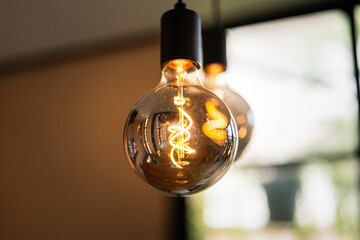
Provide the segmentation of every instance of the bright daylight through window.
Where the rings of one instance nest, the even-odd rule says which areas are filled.
[[[357,143],[357,111],[356,88],[351,51],[349,20],[343,12],[334,10],[242,27],[228,29],[227,41],[228,71],[223,76],[230,87],[246,99],[253,111],[254,123],[252,139],[239,160],[219,183],[207,191],[191,198],[187,199],[187,222],[190,239],[324,239],[359,239],[359,192],[357,187],[358,171],[358,162],[353,158]]]

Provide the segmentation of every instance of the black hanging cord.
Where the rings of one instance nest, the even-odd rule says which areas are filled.
[[[181,0],[177,0],[179,1],[175,4],[175,8],[186,8],[186,4],[182,2],[184,1]]]
[[[214,21],[214,27],[221,27],[222,23],[221,25],[221,13],[220,4],[220,0],[212,0],[212,13]]]

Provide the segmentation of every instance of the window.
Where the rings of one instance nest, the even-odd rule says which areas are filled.
[[[252,108],[255,123],[251,142],[239,160],[222,180],[213,187],[201,194],[187,199],[187,222],[190,239],[318,239],[359,239],[359,192],[357,186],[359,171],[358,161],[354,157],[357,145],[357,111],[356,86],[353,74],[349,22],[346,14],[341,11],[334,10],[264,23],[229,29],[227,38],[228,56],[228,69],[226,76],[228,85],[246,99]]]

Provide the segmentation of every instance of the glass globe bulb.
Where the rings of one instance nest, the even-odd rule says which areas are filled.
[[[250,107],[248,103],[238,94],[231,89],[223,82],[224,76],[225,67],[221,64],[214,63],[207,65],[205,69],[206,75],[204,83],[205,88],[206,88],[213,92],[222,100],[223,100],[230,110],[234,117],[238,131],[238,136],[239,138],[236,156],[234,161],[237,161],[245,148],[248,144],[251,138],[253,126],[253,115]]]
[[[164,193],[171,196],[183,196],[193,194],[205,189],[219,180],[227,171],[231,165],[236,153],[238,139],[235,121],[227,107],[220,98],[203,87],[199,81],[197,69],[190,60],[177,59],[169,62],[163,69],[161,81],[158,85],[139,100],[131,110],[127,119],[124,131],[124,149],[128,160],[136,174],[145,182]]]

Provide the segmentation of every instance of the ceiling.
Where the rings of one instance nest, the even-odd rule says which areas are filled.
[[[160,18],[163,12],[172,8],[176,0],[100,0],[73,0],[69,1],[59,0],[14,0],[12,1],[0,1],[0,66],[26,59],[34,59],[38,56],[49,54],[60,54],[76,49],[89,49],[101,46],[118,45],[126,44],[135,40],[153,39],[158,37],[160,28]],[[351,2],[351,0],[271,0],[221,0],[221,16],[224,24],[230,26],[250,22],[255,22],[263,16],[279,16],[283,13],[290,12],[295,12],[300,9],[307,9],[318,6],[324,6],[338,3]],[[188,7],[200,13],[204,27],[211,24],[211,0],[184,0]]]

